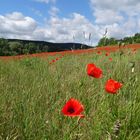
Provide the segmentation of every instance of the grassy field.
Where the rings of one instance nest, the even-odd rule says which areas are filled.
[[[8,61],[0,60],[0,140],[140,140],[140,50],[135,55],[129,50],[122,55],[118,52],[112,52],[109,56],[105,56],[105,51],[101,54],[93,53],[76,55],[70,55],[66,54],[60,59],[52,64],[48,64],[51,60],[60,56],[60,54],[44,58],[25,58],[20,60]],[[72,97],[80,101],[84,106],[84,113],[85,117],[78,122],[77,121],[77,117],[73,118],[64,116],[61,111],[67,100],[68,100]],[[107,93],[104,89],[105,82],[110,78],[116,80],[124,84],[123,85],[116,95]],[[86,65],[89,63],[94,63],[103,70],[103,77],[100,79],[96,79],[87,75],[86,70]],[[132,68],[135,63],[134,72],[132,72]],[[112,61],[108,60],[112,57]]]

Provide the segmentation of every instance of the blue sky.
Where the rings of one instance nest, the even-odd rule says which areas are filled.
[[[108,31],[107,36],[110,37],[121,38],[126,36],[134,35],[136,32],[140,32],[140,4],[139,0],[128,0],[130,1],[122,0],[118,0],[114,2],[114,0],[103,0],[105,1],[99,0],[1,0],[0,7],[0,37],[9,38],[29,39],[36,40],[42,40],[54,42],[77,42],[95,45],[103,35],[106,27]],[[91,40],[88,40],[89,34],[92,34]]]
[[[43,22],[43,17],[46,18],[46,17],[49,18],[49,10],[54,6],[58,6],[56,7],[60,10],[58,14],[60,18],[61,17],[69,17],[71,13],[76,12],[76,13],[80,13],[90,19],[92,19],[93,18],[92,13],[92,11],[89,6],[90,6],[87,0],[81,0],[80,5],[78,1],[74,0],[60,0],[55,2],[51,2],[47,4],[46,4],[42,2],[39,3],[39,2],[32,0],[20,0],[20,3],[19,0],[0,0],[2,1],[0,7],[0,14],[4,14],[14,12],[12,11],[17,11],[22,13],[27,16],[30,16],[35,19],[39,21],[39,22]],[[39,11],[40,14],[42,14],[42,16],[38,15],[35,11]]]

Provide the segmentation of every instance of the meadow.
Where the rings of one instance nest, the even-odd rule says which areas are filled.
[[[6,60],[0,59],[0,140],[140,140],[140,50],[134,51],[130,48],[120,53],[120,51],[110,52],[108,56],[105,55],[106,51],[78,54],[60,54],[60,53],[41,58],[42,57],[35,57],[12,60]],[[85,110],[81,113],[85,116],[78,121],[78,117],[74,117],[64,116],[61,110],[65,104],[70,98],[75,98],[83,104]],[[105,82],[111,78],[124,84],[116,94],[107,93],[104,88],[105,86]],[[90,63],[94,63],[103,70],[103,77],[98,79],[88,76],[86,70],[86,66]]]

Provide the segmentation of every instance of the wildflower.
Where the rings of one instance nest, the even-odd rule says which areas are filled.
[[[67,101],[67,102],[62,109],[62,113],[66,116],[75,117],[77,116],[81,118],[85,116],[80,113],[83,112],[84,108],[82,104],[77,100],[73,98],[71,98],[71,99]]]
[[[109,58],[110,61],[112,61],[112,58]]]
[[[132,71],[133,74],[134,72],[134,66],[131,71]]]
[[[106,54],[105,52],[105,56],[109,56],[109,55],[108,51]]]
[[[97,54],[101,54],[101,51],[97,51]]]
[[[87,73],[88,75],[93,77],[96,78],[101,78],[102,76],[102,70],[99,68],[94,64],[88,64],[87,67]]]
[[[118,82],[119,81],[112,80],[114,79],[110,79],[106,82],[105,86],[105,90],[109,93],[116,94],[117,90],[121,88],[123,84]]]
[[[50,63],[49,61],[49,64],[52,64],[57,61],[53,59]]]
[[[52,60],[52,62],[56,62],[56,60]]]

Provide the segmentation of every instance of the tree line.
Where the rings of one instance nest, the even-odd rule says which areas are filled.
[[[24,40],[12,39],[8,39],[0,38],[0,56],[10,56],[26,54],[31,54],[43,52],[56,52],[68,50],[85,49],[91,48],[92,47],[83,44],[77,43],[54,43],[42,41],[38,41]]]
[[[9,56],[16,55],[29,54],[43,52],[47,52],[48,50],[48,46],[43,44],[43,43],[38,44],[38,43],[31,42],[27,42],[25,43],[24,41],[16,40],[11,40],[11,41],[7,39],[0,38],[0,56]]]
[[[104,37],[99,40],[97,47],[103,46],[116,45],[120,44],[120,43],[128,45],[126,44],[129,44],[140,43],[140,33],[136,33],[134,36],[126,37],[125,37],[122,39],[118,40],[112,37],[110,38]]]

